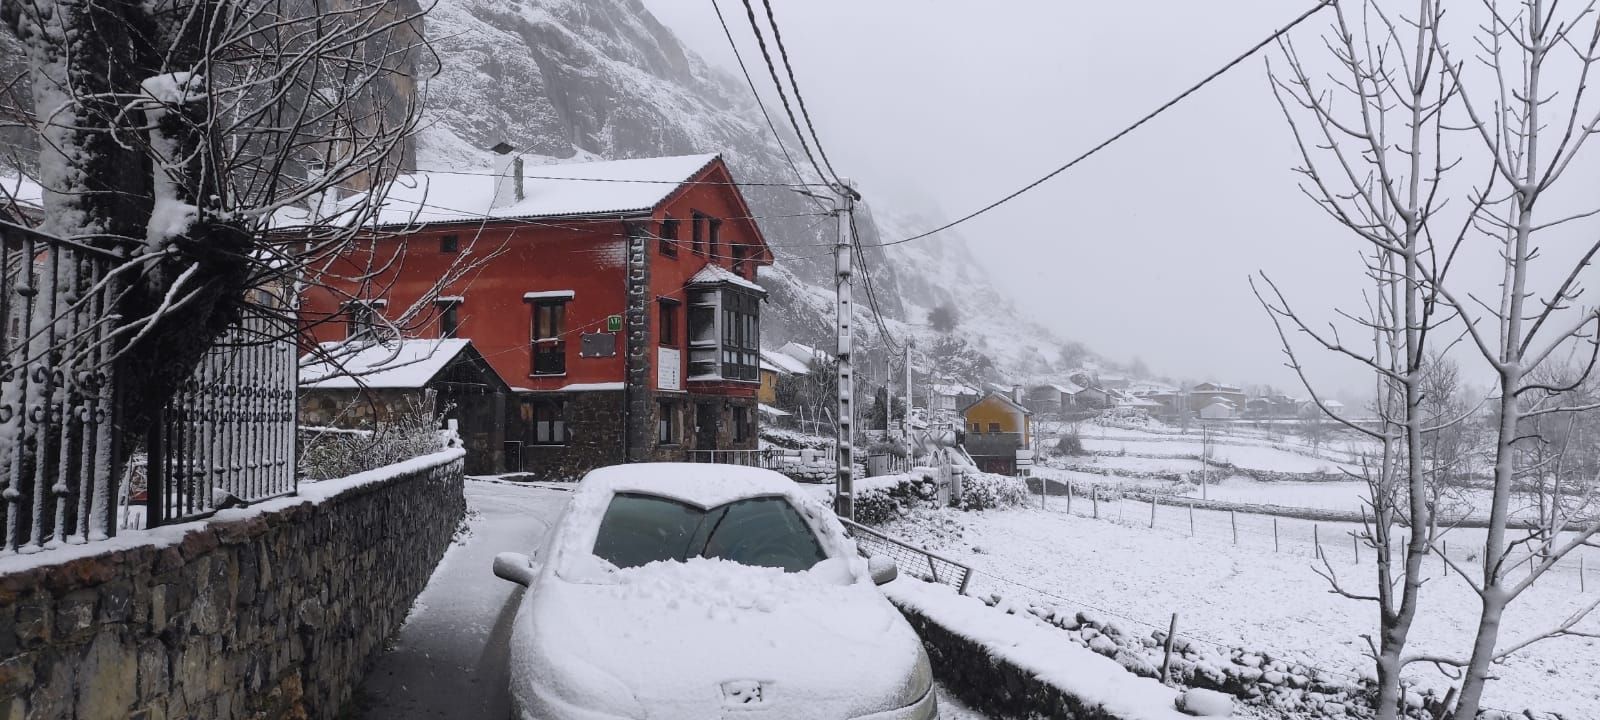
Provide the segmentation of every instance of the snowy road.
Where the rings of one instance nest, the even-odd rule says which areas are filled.
[[[538,545],[570,497],[566,491],[544,487],[469,480],[466,485],[470,532],[447,551],[390,649],[381,656],[358,689],[347,717],[369,720],[501,720],[511,716],[508,692],[507,643],[521,588],[493,576],[491,570],[493,555],[506,551],[526,551]],[[940,687],[941,717],[947,720],[981,720],[984,716],[949,702]]]
[[[494,554],[506,551],[527,551],[538,545],[570,496],[560,490],[468,480],[465,487],[471,533],[450,548],[417,601],[392,648],[382,655],[356,692],[353,717],[370,719],[477,718],[500,720],[510,717],[506,642],[522,588],[493,576],[491,569]]]

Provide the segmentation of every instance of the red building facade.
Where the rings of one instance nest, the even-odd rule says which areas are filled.
[[[525,167],[513,161],[499,177],[424,173],[399,179],[390,189],[374,224],[385,231],[339,259],[348,281],[310,289],[303,296],[302,317],[318,341],[389,335],[468,338],[512,389],[502,465],[549,479],[570,479],[596,467],[628,461],[699,459],[702,450],[756,449],[760,306],[765,294],[754,281],[758,266],[771,264],[773,256],[723,161],[716,155]]]

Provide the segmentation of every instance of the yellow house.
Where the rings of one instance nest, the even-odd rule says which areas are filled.
[[[758,403],[774,406],[777,400],[777,384],[780,376],[805,375],[809,374],[809,367],[796,359],[782,353],[765,350],[760,350]]]
[[[992,392],[966,408],[963,413],[966,436],[964,444],[967,451],[984,471],[1005,474],[1015,474],[1017,467],[1017,451],[1032,447],[1031,411],[1011,398],[996,392]]]

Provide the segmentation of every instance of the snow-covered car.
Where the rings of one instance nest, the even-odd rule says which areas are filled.
[[[926,720],[938,716],[928,659],[914,630],[874,586],[894,579],[896,566],[886,558],[863,559],[835,516],[783,475],[761,469],[727,465],[656,463],[609,467],[590,472],[577,486],[567,508],[537,554],[501,553],[493,563],[497,576],[527,586],[514,620],[510,651],[512,700],[522,720],[701,720],[731,718]]]

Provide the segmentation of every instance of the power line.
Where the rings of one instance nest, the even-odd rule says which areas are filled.
[[[708,181],[649,179],[583,177],[545,176],[523,174],[522,179],[585,182],[648,184],[693,185],[744,187],[771,187],[784,188],[827,187],[826,183],[816,183],[804,182],[794,183],[722,181]],[[502,172],[468,171],[460,170],[424,170],[416,174],[437,174],[512,178],[509,174]],[[557,166],[566,165],[558,162]]]
[[[1318,4],[1206,77],[1130,125],[1061,166],[1015,191],[981,208],[938,227],[898,240],[877,244],[882,247],[912,242],[942,232],[986,213],[1035,188],[1092,156],[1129,134],[1215,80],[1323,9],[1333,4],[1337,0],[1320,0]]]
[[[828,171],[836,183],[843,185],[831,164],[814,126],[799,86],[777,22],[770,0],[762,0],[772,31],[775,43],[778,48],[790,82],[791,87],[817,151]]]
[[[793,110],[788,96],[784,89],[750,0],[741,0],[747,12],[748,19],[777,92],[782,102],[791,127],[794,129],[809,162],[820,178],[826,179],[829,175],[823,171],[812,152]]]
[[[713,7],[748,86],[785,160],[797,179],[803,184],[808,184],[777,129],[755,85],[734,39],[716,0],[712,0]],[[808,195],[813,202],[821,206],[821,200]]]
[[[849,215],[849,221],[856,253],[860,256],[860,262],[869,306],[878,327],[891,353],[899,355],[902,345],[894,337],[887,326],[880,306],[874,282],[862,248],[854,214]]]

